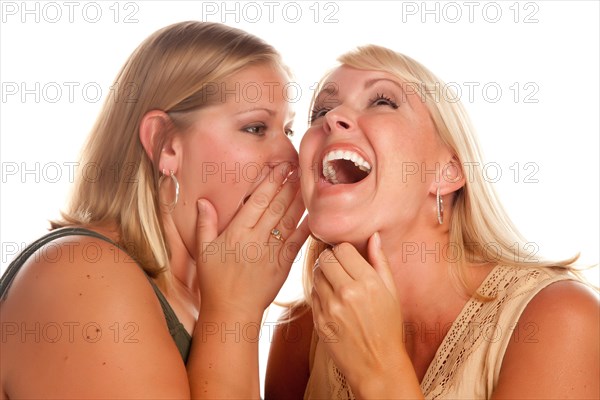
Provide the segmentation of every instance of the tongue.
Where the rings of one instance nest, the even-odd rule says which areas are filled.
[[[368,176],[368,172],[362,170],[357,167],[352,161],[340,159],[341,160],[335,160],[331,162],[336,172],[336,177],[340,185],[341,184],[353,184],[358,182],[362,180]]]

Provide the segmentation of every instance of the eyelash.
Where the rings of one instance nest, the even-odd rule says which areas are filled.
[[[309,119],[309,123],[311,124],[317,119],[325,115],[330,109],[325,107],[317,106],[315,106],[311,112],[310,118]],[[319,114],[322,112],[324,111],[326,112],[321,115]]]
[[[398,104],[391,98],[383,94],[378,93],[375,97],[369,100],[369,104],[374,105],[387,105],[395,109],[399,108]],[[320,118],[326,114],[330,109],[325,107],[315,106],[315,108],[311,111],[311,115],[309,121],[311,125],[316,119]],[[387,104],[375,104],[378,102],[383,100]],[[323,115],[321,113],[324,111]]]
[[[243,128],[242,127],[242,131],[249,133],[256,136],[264,136],[267,128],[267,126],[263,124],[255,124],[253,125],[247,126]],[[259,133],[254,131],[255,129],[259,129]]]
[[[267,129],[267,126],[263,124],[254,124],[256,125],[252,125],[242,128],[243,131],[259,137],[264,136]],[[289,138],[292,138],[294,135],[294,131],[290,128],[285,128],[284,131],[285,135]],[[254,129],[259,129],[259,132],[255,132]]]
[[[383,105],[381,104],[374,104],[382,100],[383,100],[388,104],[384,104],[384,105],[388,105],[394,109],[398,109],[398,104],[393,100],[389,97],[383,94],[378,93],[375,98],[372,99],[368,102],[373,105]]]

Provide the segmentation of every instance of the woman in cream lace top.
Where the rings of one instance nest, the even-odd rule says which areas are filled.
[[[487,399],[492,398],[599,398],[599,311],[597,295],[579,280],[572,266],[576,258],[558,261],[544,260],[519,233],[503,210],[482,172],[483,163],[474,134],[463,107],[436,76],[411,58],[377,46],[365,46],[340,57],[341,65],[324,78],[313,102],[311,124],[301,143],[302,192],[314,237],[307,260],[306,287],[307,303],[293,307],[275,334],[271,349],[265,392],[267,398],[349,399],[358,398],[396,399],[405,398]]]

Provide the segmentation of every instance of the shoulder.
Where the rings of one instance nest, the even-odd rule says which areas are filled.
[[[313,331],[313,320],[310,306],[305,303],[301,303],[290,308],[282,317],[274,331],[269,354],[265,384],[265,398],[302,398],[310,373],[309,361]]]
[[[519,324],[529,324],[535,326],[539,340],[551,342],[556,341],[561,343],[563,349],[571,343],[576,346],[578,338],[583,339],[595,332],[597,337],[600,313],[598,294],[585,284],[576,280],[563,280],[548,285],[532,298],[525,308],[519,320]]]
[[[147,389],[155,394],[166,388],[167,382],[155,392],[150,385],[140,386],[140,377],[150,378],[150,365],[172,365],[175,372],[170,375],[176,382],[184,382],[185,370],[178,352],[168,331],[160,305],[144,272],[127,254],[101,239],[79,236],[67,236],[47,243],[29,258],[15,278],[1,306],[2,326],[10,328],[10,334],[3,338],[2,365],[11,365],[2,372],[2,385],[9,388],[8,394],[17,397],[37,397],[42,394],[58,397],[102,397],[140,395]],[[71,385],[72,380],[86,382],[84,386]],[[43,372],[50,369],[55,372],[49,375]]]
[[[599,356],[600,350],[598,339],[599,335],[600,309],[597,293],[582,283],[574,280],[563,280],[550,284],[534,296],[525,308],[515,328],[503,359],[495,397],[578,398],[598,397]]]
[[[75,299],[80,303],[97,303],[100,298],[105,302],[117,301],[124,296],[144,296],[153,293],[143,270],[123,251],[111,244],[98,238],[82,236],[66,236],[51,241],[42,246],[27,259],[16,276],[7,294],[6,305],[25,302],[38,304],[33,308],[19,307],[21,312],[35,311],[36,308],[44,307],[47,301],[55,306],[64,301],[66,306],[72,306]],[[60,311],[60,306],[47,311],[53,312]]]
[[[563,280],[551,284],[542,290],[530,301],[523,314],[521,319],[527,319],[543,322],[549,319],[557,322],[557,318],[579,324],[585,324],[591,322],[598,317],[597,313],[599,304],[598,294],[584,283],[577,280]]]

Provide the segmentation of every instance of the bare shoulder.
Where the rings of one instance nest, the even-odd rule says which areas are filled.
[[[270,349],[265,384],[265,399],[302,398],[307,384],[310,372],[309,367],[309,359],[311,343],[313,332],[313,321],[311,309],[306,303],[293,306],[282,318],[274,332]]]
[[[4,301],[0,305],[3,331],[2,344],[2,364],[9,367],[2,369],[2,390],[10,397],[37,398],[46,396],[63,398],[154,397],[172,396],[185,397],[188,389],[185,367],[169,333],[157,298],[143,270],[125,253],[105,241],[91,237],[69,236],[48,243],[29,258],[15,278]],[[156,371],[156,364],[167,371],[166,377]],[[170,388],[168,379],[172,380]]]
[[[539,292],[527,306],[522,315],[505,354],[494,398],[598,398],[600,394],[598,379],[600,372],[600,345],[598,339],[600,335],[600,305],[597,293],[582,283],[575,281],[560,281],[550,285]],[[527,340],[518,332],[524,328],[528,331]]]
[[[68,236],[49,242],[29,257],[20,270],[8,290],[7,297],[3,305],[3,317],[15,311],[15,315],[24,318],[29,316],[44,315],[58,316],[78,310],[95,316],[105,312],[113,315],[125,312],[128,307],[132,311],[151,300],[152,289],[142,269],[125,253],[111,244],[96,238],[80,236]],[[133,304],[122,304],[125,297],[147,299]],[[110,307],[120,303],[122,307]]]

